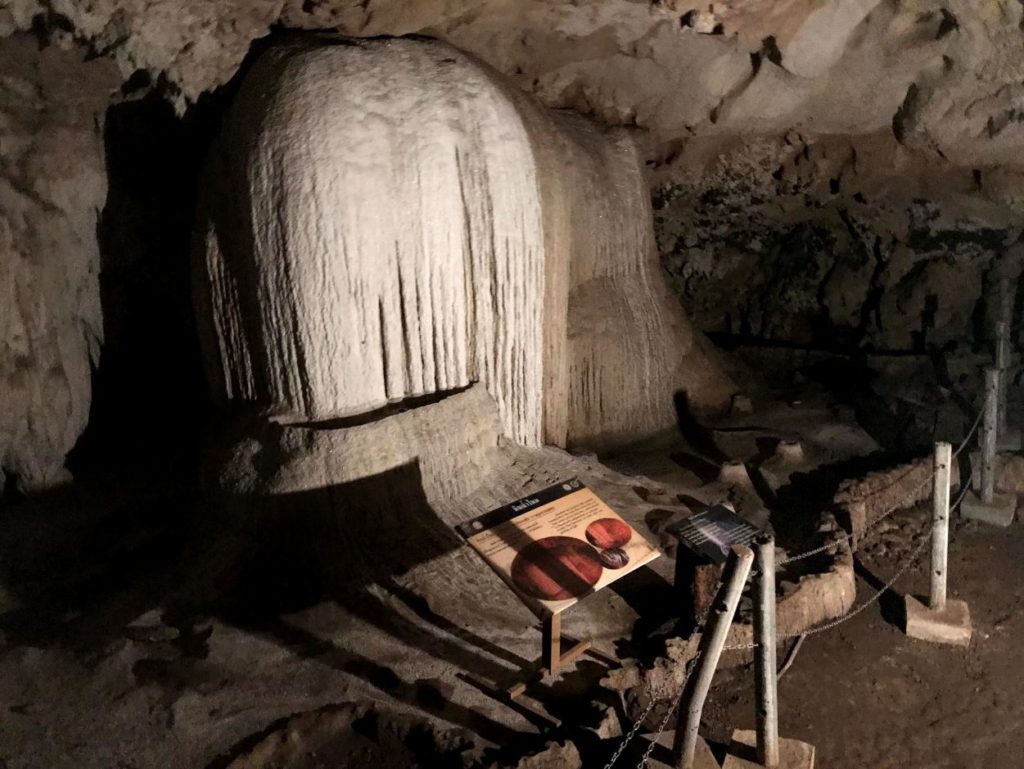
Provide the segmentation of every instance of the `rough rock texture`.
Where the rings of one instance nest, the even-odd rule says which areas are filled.
[[[292,0],[212,6],[180,0],[136,0],[132,3],[17,0],[0,13],[0,31],[38,27],[72,37],[117,60],[124,76],[156,83],[182,108],[234,76],[252,44],[276,24],[295,30],[335,29],[352,36],[423,34],[439,37],[483,59],[549,106],[567,107],[636,132],[657,193],[659,246],[685,305],[694,309],[699,328],[773,342],[902,352],[978,346],[982,339],[971,320],[982,307],[982,276],[1004,248],[1018,237],[1022,195],[1021,51],[1023,11],[1018,0],[911,0],[796,0],[782,4],[763,0],[730,0],[707,5],[696,0],[559,2],[491,0],[479,4],[455,0],[352,2],[348,0]]]
[[[353,36],[425,34],[446,40],[489,63],[549,106],[570,107],[635,134],[655,190],[658,245],[678,293],[700,328],[753,341],[922,356],[942,357],[950,365],[985,346],[983,284],[1004,250],[1019,237],[1022,199],[1020,98],[1022,7],[1017,1],[920,0],[794,1],[732,0],[707,7],[691,0],[574,2],[429,0],[422,2],[274,1],[213,6],[181,0],[136,0],[131,3],[17,0],[0,9],[0,34],[30,29],[77,41],[114,60],[134,87],[151,83],[183,109],[233,77],[253,44],[275,25],[294,30],[334,28]],[[606,317],[627,317],[629,308],[617,308]]]
[[[887,470],[870,473],[864,477],[842,482],[834,498],[834,505],[854,536],[860,538],[882,519],[895,511],[911,507],[931,499],[933,479],[933,458],[928,457]],[[952,489],[960,488],[960,472],[958,463],[954,462],[950,471],[950,484]]]
[[[975,329],[975,317],[985,309],[986,276],[1019,235],[1020,212],[1016,194],[1004,186],[1021,182],[1010,170],[984,171],[929,160],[885,135],[816,138],[791,132],[784,137],[691,143],[675,162],[680,171],[656,193],[655,211],[660,249],[677,291],[702,329],[748,338],[837,350],[863,348],[892,354],[944,349],[965,354],[988,336],[984,325]]]
[[[0,35],[18,30],[41,29],[64,38],[73,38],[116,61],[124,80],[138,71],[148,72],[154,81],[164,73],[176,92],[180,90],[194,100],[203,91],[224,83],[236,72],[252,41],[266,34],[281,8],[280,0],[238,0],[229,4],[211,4],[200,1],[123,3],[116,0],[83,3],[63,0],[54,3],[31,0],[8,0],[0,9]]]
[[[581,769],[582,761],[577,748],[572,742],[567,741],[563,743],[552,742],[547,744],[543,750],[525,757],[515,764],[514,769]],[[494,765],[491,769],[500,769]]]
[[[431,724],[403,715],[398,715],[375,709],[371,703],[346,703],[292,717],[264,737],[255,745],[243,750],[227,765],[227,769],[313,769],[329,761],[332,767],[343,769],[372,765],[384,769],[403,769],[425,762],[457,759],[458,755],[470,748],[470,743],[456,734],[433,729]]]
[[[1024,494],[1024,456],[1003,452],[996,455],[995,460],[995,489],[997,493],[1019,495]],[[981,453],[975,450],[970,457],[971,467],[977,468],[971,477],[971,489],[980,493],[981,485]]]
[[[446,45],[419,41],[355,42],[326,37],[319,45],[292,44],[265,53],[249,73],[227,123],[210,175],[206,219],[199,224],[206,245],[197,283],[200,317],[211,324],[206,334],[215,393],[226,401],[250,403],[279,414],[315,421],[352,417],[406,399],[454,391],[482,380],[498,403],[505,434],[522,445],[600,443],[627,439],[674,423],[673,393],[681,387],[697,409],[723,410],[734,390],[663,285],[657,265],[647,196],[631,141],[622,132],[607,136],[579,119],[551,116],[502,84],[495,74]]]
[[[452,396],[363,424],[338,428],[261,421],[255,426],[241,426],[238,435],[226,436],[211,464],[217,470],[212,481],[240,528],[270,560],[258,570],[273,577],[261,591],[267,600],[331,586],[348,591],[395,589],[428,597],[432,611],[503,644],[520,645],[523,628],[534,623],[533,615],[454,533],[455,525],[538,488],[578,475],[640,531],[649,530],[644,514],[653,506],[637,503],[633,479],[622,476],[591,460],[576,458],[554,448],[529,449],[513,446],[502,436],[496,403],[480,384]],[[601,600],[574,606],[573,619],[597,640],[614,638],[622,619]],[[670,576],[673,566],[668,558],[653,562],[658,572]]]
[[[819,559],[824,563],[812,573],[791,577],[784,566],[780,571],[778,580],[796,579],[793,589],[779,596],[777,603],[777,632],[780,640],[793,638],[822,623],[842,617],[853,608],[857,592],[854,571],[853,552],[843,531],[831,515],[825,515],[818,530],[821,544],[834,544],[834,548]],[[666,642],[664,655],[656,658],[648,667],[628,665],[619,670],[613,670],[603,682],[605,686],[620,693],[633,718],[652,700],[670,702],[676,698],[684,683],[687,665],[697,653],[699,638],[698,632],[688,638],[670,637]],[[741,607],[727,635],[725,665],[750,659],[754,640],[749,604]],[[780,558],[791,554],[780,550]]]
[[[22,488],[38,488],[57,483],[65,476],[64,457],[85,426],[89,414],[91,366],[97,362],[102,334],[99,286],[99,249],[96,237],[97,221],[106,193],[101,119],[111,90],[117,86],[116,72],[109,61],[84,62],[82,49],[40,48],[36,40],[19,35],[0,41],[0,58],[3,62],[0,83],[0,363],[0,489],[5,473],[17,477]]]
[[[909,146],[962,165],[1021,163],[1016,148],[1024,135],[1015,116],[1019,94],[1022,7],[1016,1],[922,0],[898,3],[891,0],[800,0],[783,4],[758,0],[732,0],[713,4],[711,24],[695,23],[705,4],[689,0],[649,3],[618,0],[579,3],[436,0],[415,3],[387,0],[370,4],[335,0],[246,3],[215,7],[181,0],[137,0],[133,3],[17,0],[6,7],[0,31],[29,28],[33,24],[51,24],[117,58],[126,77],[138,68],[164,74],[188,100],[229,80],[253,41],[277,21],[292,29],[335,29],[357,36],[433,34],[477,54],[535,92],[550,105],[580,107],[609,123],[629,123],[650,130],[659,146],[697,134],[780,134],[791,128],[813,134],[865,134],[894,126],[899,139]],[[679,72],[695,73],[680,82]]]
[[[790,128],[817,133],[868,133],[895,124],[902,142],[965,165],[1021,162],[1014,149],[1024,134],[1012,116],[1018,107],[1022,8],[1009,0],[980,4],[964,0],[896,2],[881,0],[800,0],[783,4],[761,0],[730,0],[713,4],[709,20],[698,19],[706,4],[690,0],[649,3],[620,0],[581,3],[433,0],[412,4],[399,0],[364,3],[335,0],[236,3],[227,7],[175,0],[137,0],[133,3],[18,0],[6,7],[0,31],[51,23],[117,58],[126,76],[139,68],[165,74],[189,100],[232,77],[252,41],[277,21],[290,28],[321,29],[334,27],[347,34],[365,36],[425,33],[441,37],[477,54],[557,106],[582,107],[609,123],[634,123],[668,142],[695,134],[780,133]],[[679,82],[679,72],[696,73]]]

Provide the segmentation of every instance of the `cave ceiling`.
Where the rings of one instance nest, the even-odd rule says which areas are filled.
[[[779,135],[791,130],[812,136],[891,134],[907,149],[964,166],[1019,165],[1024,109],[1023,5],[1017,0],[945,0],[741,1],[706,3],[681,1],[435,0],[253,0],[213,3],[184,0],[94,0],[89,2],[16,0],[0,8],[0,34],[32,29],[87,45],[96,54],[115,58],[124,76],[159,84],[181,109],[234,77],[254,42],[276,29],[337,31],[355,37],[420,34],[443,38],[503,71],[550,106],[572,108],[610,124],[636,127],[648,157],[657,164],[676,155],[679,143],[702,136]]]

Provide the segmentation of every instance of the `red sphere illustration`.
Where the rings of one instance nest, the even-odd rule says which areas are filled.
[[[517,554],[511,566],[511,576],[517,588],[527,595],[542,600],[564,600],[578,597],[588,592],[599,579],[602,573],[602,566],[594,549],[580,539],[562,536],[551,536],[530,543]]]
[[[585,534],[588,541],[600,550],[620,548],[629,542],[632,536],[632,530],[624,521],[614,518],[603,518],[592,522],[587,528]]]

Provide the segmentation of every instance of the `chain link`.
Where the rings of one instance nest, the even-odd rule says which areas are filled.
[[[671,706],[659,725],[657,730],[651,739],[638,764],[636,769],[642,769],[646,766],[650,756],[665,730],[669,722],[681,703],[682,699],[682,695],[687,683],[695,668],[698,660],[702,656],[700,651],[691,659],[686,672],[679,692],[677,696],[673,698]]]
[[[777,640],[785,640],[819,634],[839,626],[857,616],[879,600],[917,561],[930,540],[927,536],[934,526],[933,521],[920,532],[921,540],[908,556],[907,560],[885,584],[869,599],[841,617],[811,629],[777,636]],[[699,650],[687,663],[687,668],[679,691],[646,748],[636,769],[643,769],[647,764],[651,754],[681,702],[682,693],[701,655]],[[649,693],[649,702],[639,717],[635,720],[603,769],[612,769],[657,704],[665,702],[666,698],[658,699]],[[848,533],[843,537],[828,544],[780,561],[781,565],[804,559],[833,548],[853,538],[853,533]],[[981,417],[980,412],[967,435],[951,457],[956,458],[963,450],[978,428]],[[960,494],[950,509],[958,507],[964,499],[973,479],[973,469],[965,482],[961,484]],[[902,506],[897,505],[884,513],[872,524],[861,538],[867,537],[871,530]],[[757,648],[757,643],[725,645],[722,650],[747,650]],[[909,493],[910,497],[932,480],[935,475],[934,471]],[[703,617],[697,627],[702,628],[705,622]]]
[[[922,539],[910,554],[902,567],[898,569],[891,579],[869,599],[859,606],[837,619],[820,626],[797,633],[786,634],[779,636],[777,640],[786,640],[803,635],[808,636],[818,634],[834,628],[854,618],[876,602],[902,577],[917,560],[930,542],[926,535],[930,533],[935,524],[931,523],[921,531]]]
[[[777,635],[776,639],[780,641],[805,636],[815,635],[832,629],[852,619],[857,616],[880,599],[883,594],[890,589],[901,576],[914,564],[924,548],[931,541],[925,537],[911,553],[907,561],[893,576],[889,581],[870,598],[862,604],[838,618],[819,626],[793,633]],[[750,650],[758,647],[757,642],[750,643],[727,645],[723,650]],[[929,524],[921,534],[926,534],[931,531],[933,524]]]
[[[779,566],[806,559],[824,552],[834,549],[856,537],[856,532],[848,532],[826,544],[779,561]],[[898,504],[880,515],[865,531],[861,536],[862,541],[873,535],[882,522],[895,512],[903,508],[905,504]],[[910,491],[907,496],[908,500],[922,488],[932,481],[934,473]]]
[[[691,659],[686,662],[687,667],[677,694],[671,698],[673,704],[662,720],[656,732],[638,765],[638,769],[645,766],[654,747],[665,730],[672,715],[678,708],[682,693],[696,665],[697,660],[703,655],[699,649]],[[665,702],[670,698],[657,699],[649,693],[649,703],[641,714],[633,723],[630,729],[624,737],[622,742],[613,754],[603,769],[611,769],[637,733],[649,714],[658,703]],[[697,629],[703,629],[706,618],[706,613],[697,624]]]
[[[891,579],[870,598],[862,604],[839,618],[811,629],[777,636],[777,640],[787,640],[803,636],[815,635],[834,628],[852,619],[879,600],[909,569],[919,558],[923,550],[931,541],[928,537],[934,526],[933,521],[920,532],[921,540],[908,557],[906,563],[898,569]],[[957,500],[951,505],[950,509],[958,507],[966,495],[973,477],[973,471],[968,474],[967,482],[963,485]],[[728,645],[725,650],[744,650],[756,648],[757,643]]]
[[[636,735],[642,725],[656,704],[665,700],[658,700],[651,696],[648,705],[640,716],[635,720],[630,729],[625,735],[622,741],[603,769],[611,769],[615,764],[628,745]]]
[[[934,469],[926,478],[909,492],[903,503],[895,505],[880,515],[865,531],[861,536],[862,541],[872,536],[879,525],[895,512],[905,507],[905,503],[931,482],[935,477]],[[856,536],[856,532],[849,532],[826,544],[778,561],[780,566],[811,557],[837,548],[841,545],[851,540]],[[953,460],[962,452],[975,433],[979,425],[983,413],[979,412],[969,432],[952,455]],[[962,488],[967,488],[967,485],[962,484]]]

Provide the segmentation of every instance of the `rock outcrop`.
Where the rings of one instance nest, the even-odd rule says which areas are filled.
[[[982,4],[965,0],[890,2],[883,0],[800,0],[783,4],[766,0],[727,0],[709,5],[698,0],[555,2],[428,0],[412,4],[399,0],[359,3],[342,0],[278,0],[211,6],[179,0],[133,0],[129,3],[19,0],[0,14],[0,33],[45,27],[89,45],[117,60],[125,77],[144,69],[155,83],[161,75],[183,105],[231,79],[254,41],[276,24],[289,29],[334,29],[351,36],[429,34],[473,52],[552,106],[576,108],[610,124],[635,125],[651,133],[651,148],[670,148],[695,135],[780,134],[793,128],[807,135],[864,134],[892,126],[903,143],[959,165],[1021,164],[1016,148],[1024,136],[1015,115],[1018,110],[1022,8],[1017,0],[998,0]]]
[[[619,126],[635,140],[655,194],[657,243],[676,292],[701,329],[764,343],[957,359],[984,348],[985,278],[1019,238],[1023,196],[1021,84],[1024,8],[1017,0],[928,2],[727,0],[710,5],[692,0],[575,2],[426,0],[420,3],[274,0],[213,6],[176,0],[15,2],[0,8],[0,36],[28,30],[56,42],[81,44],[102,60],[113,60],[133,92],[153,87],[184,111],[237,75],[253,45],[276,28],[296,31],[332,29],[353,37],[423,34],[446,41],[486,62],[549,107],[574,109],[601,124]],[[51,410],[72,413],[66,436],[24,439],[48,444],[47,471],[6,460],[10,472],[45,478],[80,428],[83,401],[47,397]],[[529,433],[561,435],[570,416],[550,407],[539,424],[533,404]],[[67,176],[96,174],[95,150],[88,150],[66,165]],[[614,335],[636,310],[611,304],[602,333]],[[37,113],[41,133],[62,131],[63,110]],[[23,172],[11,164],[2,172],[11,187],[23,189]],[[589,424],[576,437],[566,428],[565,441],[592,442],[596,429]],[[3,365],[23,370],[23,354],[13,350]],[[90,182],[91,193],[76,197],[75,206],[103,196]],[[11,419],[25,424],[31,412],[16,404]],[[108,62],[89,65],[117,84]],[[622,377],[640,376],[637,366],[622,366]],[[60,367],[85,369],[62,354]],[[549,369],[548,384],[569,388]],[[617,172],[590,178],[604,185]],[[60,55],[49,49],[38,54],[43,61]],[[32,228],[43,212],[22,218]]]
[[[579,118],[551,115],[502,83],[498,75],[445,44],[416,41],[359,42],[326,37],[316,44],[298,43],[267,51],[248,73],[212,161],[201,237],[206,236],[196,284],[214,391],[224,401],[253,406],[286,419],[315,422],[352,418],[411,399],[448,394],[480,380],[497,402],[505,434],[521,445],[602,445],[627,440],[674,423],[673,394],[683,388],[694,408],[724,409],[734,389],[668,292],[659,273],[646,190],[632,143],[623,132],[604,133]]]
[[[1019,238],[1021,212],[1015,195],[1007,192],[1022,180],[1008,169],[980,170],[927,161],[886,134],[816,138],[793,132],[785,136],[692,142],[673,162],[674,172],[655,192],[655,216],[660,250],[676,291],[702,330],[768,341],[827,348],[923,353],[930,349],[967,351],[979,342],[972,318],[984,311],[987,277]]]
[[[182,109],[235,76],[252,44],[276,25],[289,30],[334,30],[356,37],[423,34],[447,41],[490,64],[549,107],[572,108],[604,124],[622,126],[637,139],[659,202],[657,241],[685,306],[694,308],[701,329],[750,336],[769,343],[793,332],[801,344],[837,343],[842,349],[921,350],[967,334],[967,320],[983,305],[979,277],[1018,235],[1022,196],[1021,56],[1023,10],[1019,2],[840,0],[777,3],[764,0],[729,0],[708,5],[694,0],[573,2],[428,0],[419,3],[274,0],[214,7],[177,0],[134,0],[130,3],[21,0],[0,13],[0,32],[33,28],[76,40],[116,60],[125,79],[155,84]]]
[[[66,477],[64,458],[84,428],[89,414],[92,366],[97,362],[103,332],[100,307],[97,220],[107,192],[101,119],[110,91],[117,87],[116,71],[108,61],[84,62],[81,49],[62,50],[53,47],[40,51],[34,39],[20,35],[0,41],[3,74],[0,84],[0,384],[0,489],[5,473],[15,478],[24,490],[56,484]]]

